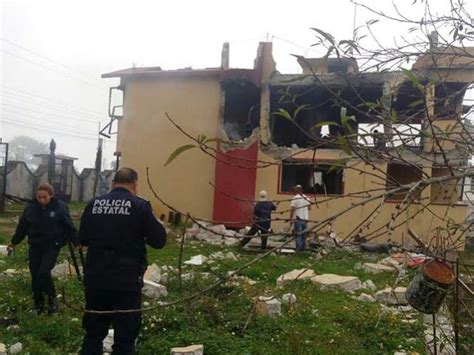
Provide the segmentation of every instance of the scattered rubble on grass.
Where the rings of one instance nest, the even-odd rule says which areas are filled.
[[[325,274],[312,277],[311,280],[320,290],[324,291],[337,290],[347,292],[352,292],[361,288],[362,288],[362,284],[359,278],[352,276],[344,276],[332,274]]]

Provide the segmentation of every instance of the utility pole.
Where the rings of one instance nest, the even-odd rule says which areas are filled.
[[[4,155],[3,164],[3,171],[1,192],[0,199],[0,212],[4,212],[5,208],[6,193],[7,181],[7,174],[8,156],[9,144],[7,143],[2,142],[2,140],[0,137],[0,146],[4,147],[2,151]]]

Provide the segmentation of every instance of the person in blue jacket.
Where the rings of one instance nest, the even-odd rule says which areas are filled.
[[[69,238],[73,244],[77,244],[77,231],[71,219],[67,205],[55,198],[53,186],[44,182],[36,188],[35,197],[25,208],[19,222],[8,249],[12,251],[27,235],[29,247],[29,267],[32,279],[32,287],[35,310],[39,314],[45,311],[45,295],[48,301],[48,314],[56,313],[58,309],[55,286],[51,276],[51,271],[55,266],[60,250],[66,243]]]
[[[253,224],[247,235],[252,236],[258,233],[261,235],[261,248],[262,250],[266,249],[267,241],[268,237],[267,236],[271,231],[271,213],[277,209],[276,205],[272,202],[267,200],[267,191],[262,190],[259,195],[261,200],[257,202],[254,207],[253,220]],[[241,247],[245,246],[251,239],[250,236],[242,239],[240,243]]]
[[[155,217],[149,202],[137,196],[138,178],[137,172],[129,168],[122,168],[114,175],[112,191],[96,198],[89,202],[82,215],[79,236],[80,244],[88,248],[84,270],[86,310],[83,319],[83,327],[85,331],[81,353],[89,355],[102,354],[102,341],[107,335],[110,324],[114,329],[114,337],[113,354],[133,354],[135,350],[135,341],[141,326],[141,290],[143,286],[143,276],[147,266],[146,245],[156,248],[163,248],[166,242],[166,230]],[[86,311],[139,310],[128,313],[113,313],[103,314]]]

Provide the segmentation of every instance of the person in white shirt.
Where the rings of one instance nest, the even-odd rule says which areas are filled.
[[[304,251],[305,249],[306,232],[308,219],[308,214],[311,209],[311,201],[307,196],[303,194],[303,190],[301,185],[296,185],[294,188],[296,195],[292,198],[291,205],[290,219],[293,224],[293,232],[295,236],[296,246],[296,251]]]

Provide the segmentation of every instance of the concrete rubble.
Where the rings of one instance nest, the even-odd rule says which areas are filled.
[[[161,281],[161,271],[159,267],[154,263],[148,266],[143,278],[145,279],[143,280],[148,280],[156,283],[160,283]]]
[[[142,293],[147,297],[153,299],[161,298],[162,297],[166,297],[168,294],[167,289],[166,287],[162,285],[148,280],[144,280],[144,286],[142,290]]]
[[[70,276],[76,276],[76,272],[74,266],[71,264],[66,260],[65,259],[62,263],[58,264],[52,269],[51,274],[52,276],[56,278]],[[82,266],[79,266],[79,269],[82,274]]]
[[[376,291],[377,289],[376,285],[374,284],[372,280],[367,280],[363,282],[362,283],[361,288],[366,289],[368,289],[372,291]]]
[[[288,305],[292,305],[296,304],[297,300],[296,295],[292,293],[287,293],[282,296],[282,303]]]
[[[245,283],[249,285],[253,285],[257,283],[256,281],[246,276],[234,274],[234,275],[231,276],[228,282],[229,284],[237,286],[241,284],[241,283]],[[227,275],[229,276],[235,271],[229,271]]]
[[[235,237],[239,236],[239,233],[232,230],[227,230],[225,226],[221,224],[219,225],[212,225],[205,222],[195,223],[191,228],[186,229],[185,238],[189,240],[197,240],[205,242],[212,245],[227,246],[234,246],[239,244],[240,239]]]
[[[175,347],[171,349],[170,354],[171,355],[203,355],[204,353],[204,346],[202,345],[189,345],[191,346],[183,347]]]
[[[4,343],[0,343],[0,355],[2,355],[6,353],[6,345]]]
[[[332,274],[325,274],[321,275],[314,276],[311,280],[320,290],[325,291],[337,290],[347,292],[352,292],[361,288],[362,286],[360,279],[354,276],[344,276]]]
[[[396,272],[396,270],[394,267],[383,264],[371,263],[364,263],[361,268],[363,270],[368,273],[375,274],[377,274],[385,272]]]
[[[8,254],[8,246],[4,245],[0,245],[0,256],[7,256]]]
[[[112,349],[114,342],[114,330],[109,328],[107,336],[104,338],[103,343],[103,352],[106,353],[112,353]]]
[[[281,316],[281,302],[277,299],[272,296],[268,297],[263,296],[259,296],[255,301],[256,302],[255,307],[255,311],[257,315],[264,315],[274,317]]]
[[[435,341],[433,333],[432,319],[432,315],[424,315],[424,319],[423,321],[426,328],[424,332],[425,339],[425,343],[429,353],[435,353],[445,355],[452,355],[456,354],[454,343],[454,331],[453,327],[448,319],[447,315],[448,311],[444,308],[440,308],[442,309],[436,314],[436,353],[434,347]]]
[[[370,295],[363,293],[362,293],[357,297],[354,298],[357,300],[363,302],[368,302],[372,303],[376,301],[374,297]]]
[[[18,354],[22,352],[23,348],[23,347],[21,342],[18,342],[14,344],[9,348],[9,354]]]
[[[397,287],[394,289],[389,287],[384,289],[377,292],[374,296],[376,300],[384,304],[393,305],[406,305],[408,304],[407,300],[405,296],[406,287]]]
[[[184,264],[189,265],[199,266],[204,264],[207,261],[207,257],[203,255],[195,255],[197,256],[192,256],[190,260],[185,261]]]
[[[310,279],[315,276],[315,274],[313,270],[309,269],[295,269],[278,277],[277,282],[277,286],[283,286],[285,283],[293,281],[298,280]]]
[[[18,270],[14,269],[7,269],[3,271],[3,274],[11,276],[16,275],[22,273]]]

